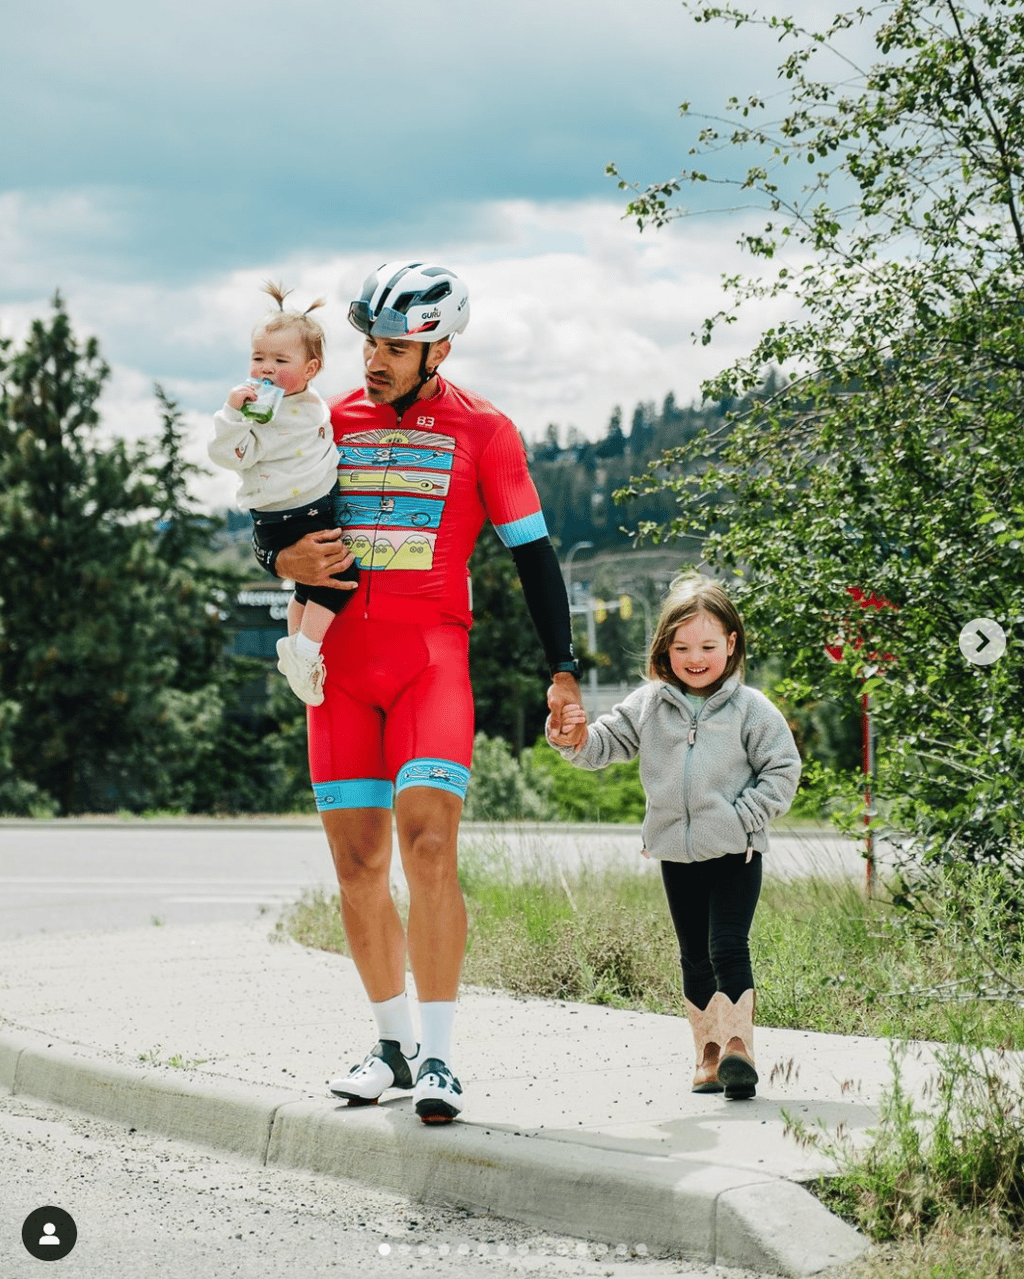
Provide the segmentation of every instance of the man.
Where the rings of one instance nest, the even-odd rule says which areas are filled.
[[[331,626],[323,650],[326,672],[324,704],[309,709],[310,773],[340,886],[342,917],[351,952],[371,1003],[380,1039],[361,1065],[329,1084],[332,1092],[354,1104],[375,1103],[387,1088],[412,1089],[415,1111],[424,1122],[450,1122],[462,1109],[461,1087],[451,1068],[452,1026],[468,925],[456,868],[458,827],[471,764],[473,709],[468,673],[468,634],[471,623],[468,560],[485,519],[489,518],[511,552],[553,677],[547,700],[557,728],[563,706],[581,703],[565,588],[517,430],[494,406],[440,378],[439,368],[469,321],[469,294],[460,278],[443,267],[419,263],[386,263],[368,277],[348,316],[364,337],[365,386],[332,402],[332,423],[339,454],[339,530],[309,535],[264,564],[278,575],[311,584],[327,584],[355,558],[361,575],[353,597]],[[408,926],[404,930],[389,888],[393,807],[409,898]],[[405,988],[406,954],[415,980],[422,1028],[417,1041]]]

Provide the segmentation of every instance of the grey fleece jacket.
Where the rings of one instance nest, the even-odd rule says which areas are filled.
[[[576,766],[593,770],[640,756],[640,775],[648,803],[642,833],[646,850],[654,858],[690,863],[753,849],[762,853],[768,850],[767,822],[789,810],[798,785],[802,764],[792,734],[782,714],[764,694],[741,683],[739,674],[733,676],[695,712],[677,687],[656,680],[644,685],[588,727],[588,738],[579,752],[556,746],[560,754]]]

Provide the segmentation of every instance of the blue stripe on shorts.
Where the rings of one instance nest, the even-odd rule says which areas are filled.
[[[317,810],[321,812],[339,809],[372,808],[391,809],[393,800],[393,787],[391,782],[383,779],[354,779],[341,781],[313,783],[313,789]]]
[[[395,783],[396,794],[411,786],[426,786],[448,791],[464,800],[470,777],[470,770],[464,766],[449,760],[430,758],[420,758],[408,761],[399,771]]]

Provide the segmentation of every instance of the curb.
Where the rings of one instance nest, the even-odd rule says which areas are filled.
[[[362,1182],[395,1191],[416,1201],[458,1204],[561,1233],[612,1244],[628,1236],[699,1262],[755,1269],[798,1279],[857,1258],[869,1242],[793,1181],[702,1162],[581,1147],[523,1132],[458,1123],[440,1128],[419,1124],[404,1104],[354,1109],[271,1088],[218,1083],[151,1070],[139,1071],[90,1057],[75,1045],[9,1032],[0,1034],[0,1089],[12,1095],[24,1095],[167,1137],[220,1149],[261,1163]]]

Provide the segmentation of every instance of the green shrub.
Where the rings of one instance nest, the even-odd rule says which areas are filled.
[[[483,821],[550,820],[558,814],[549,796],[551,786],[548,776],[534,766],[531,756],[524,754],[517,762],[506,740],[478,733],[474,740],[473,765],[463,813],[465,820]]]
[[[846,1135],[832,1137],[789,1120],[791,1131],[806,1144],[826,1152],[839,1164],[839,1175],[820,1186],[825,1199],[855,1221],[874,1239],[925,1238],[942,1219],[961,1212],[999,1223],[1017,1235],[1024,1227],[1024,1067],[1000,1053],[956,1045],[945,1045],[938,1053],[938,1069],[925,1107],[919,1107],[902,1084],[899,1053],[892,1051],[892,1084],[886,1092],[869,1147],[859,1147]]]
[[[646,802],[639,775],[639,760],[611,765],[598,773],[575,767],[564,759],[541,738],[532,747],[531,758],[538,772],[550,779],[550,798],[562,820],[575,821],[621,823],[638,823],[643,821]]]

